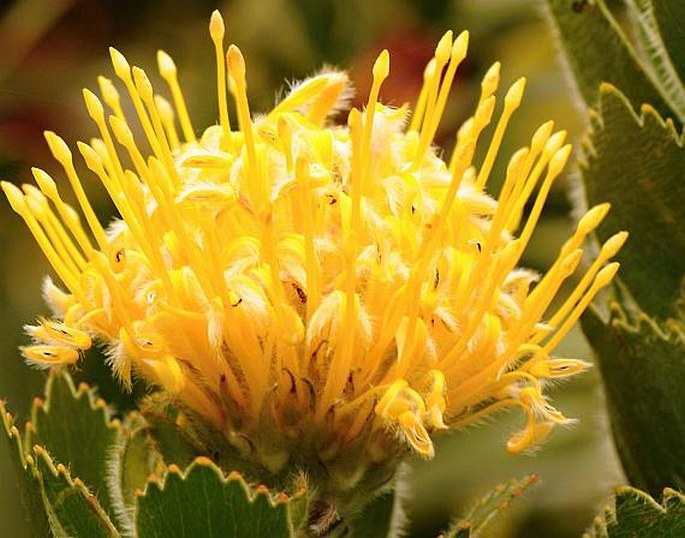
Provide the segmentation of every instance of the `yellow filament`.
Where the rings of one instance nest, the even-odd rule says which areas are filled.
[[[524,185],[530,183],[535,185],[541,172],[541,167],[539,173],[536,171],[531,174],[531,169],[535,161],[540,155],[543,150],[547,152],[544,157],[541,158],[536,168],[543,166],[548,162],[551,157],[551,152],[547,151],[547,144],[553,131],[554,125],[554,121],[548,121],[539,127],[534,134],[531,140],[530,148],[526,151],[524,149],[526,155],[525,160],[521,165],[521,173],[523,179],[509,180],[508,175],[498,198],[498,213],[501,208],[505,225],[509,220],[513,210],[520,204],[522,208],[529,196],[522,196],[521,191]],[[514,229],[518,227],[518,222],[516,225],[508,229]]]
[[[612,262],[600,270],[595,278],[592,285],[552,337],[544,344],[543,349],[546,353],[555,348],[558,344],[573,326],[597,293],[609,284],[618,270],[620,265],[618,262]]]
[[[71,208],[63,202],[57,190],[55,182],[47,173],[35,167],[31,169],[33,176],[44,195],[53,202],[58,211],[60,217],[78,243],[86,257],[88,259],[92,246],[82,227],[73,217],[74,213],[68,212]],[[65,238],[65,243],[72,243]]]
[[[180,145],[179,137],[174,124],[174,114],[172,106],[166,99],[159,95],[155,95],[154,100],[155,106],[159,114],[163,127],[171,148],[173,150],[177,149]]]
[[[429,88],[431,87],[433,77],[438,76],[435,66],[436,64],[434,57],[426,66],[423,75],[423,82],[416,105],[413,112],[411,122],[407,130],[409,132],[414,132],[419,129],[424,118],[428,97]]]
[[[10,183],[3,181],[1,184],[4,191],[13,210],[23,218],[36,241],[55,270],[59,277],[80,302],[87,304],[80,285],[76,277],[65,264],[62,259],[29,209],[26,203],[24,195],[19,188]]]
[[[522,100],[526,79],[522,78],[512,85],[505,96],[503,111],[490,144],[484,161],[479,172],[475,185],[477,189],[483,189],[488,179],[498,153],[508,123],[513,113],[519,106]]]
[[[236,45],[231,45],[228,50],[227,55],[228,70],[235,84],[235,96],[240,127],[245,137],[245,149],[247,153],[249,169],[253,176],[248,186],[253,203],[259,212],[267,201],[266,186],[261,176],[261,169],[257,160],[254,134],[246,92],[245,63],[240,49]]]
[[[110,79],[103,76],[98,76],[98,83],[100,92],[105,102],[119,119],[125,121],[125,117],[120,102],[120,96],[113,83]]]
[[[512,231],[518,228],[525,204],[528,200],[534,189],[543,170],[559,151],[562,145],[566,135],[566,131],[560,131],[551,136],[545,144],[542,154],[525,181],[515,186],[511,197],[507,206],[507,211],[508,215],[505,227],[507,230]],[[526,170],[529,170],[536,155],[531,151],[528,157],[528,161],[526,165]]]
[[[137,90],[131,74],[131,68],[124,55],[112,47],[109,48],[112,63],[115,73],[125,85],[130,96],[146,137],[154,154],[160,159],[164,160],[160,146],[142,100]]]
[[[103,229],[92,208],[73,165],[72,156],[71,152],[65,142],[59,136],[52,132],[46,131],[44,135],[51,151],[56,160],[61,164],[65,171],[68,179],[95,239],[101,250],[106,251],[108,246],[108,242]]]
[[[548,274],[550,278],[540,283],[526,299],[521,317],[517,324],[520,330],[511,332],[511,342],[517,342],[517,338],[524,338],[528,336],[524,333],[537,321],[547,308],[555,296],[562,284],[576,269],[582,257],[583,252],[580,248],[566,255],[558,265],[554,265]]]
[[[209,28],[211,38],[214,44],[215,48],[217,71],[217,90],[220,119],[220,123],[223,133],[222,144],[222,148],[230,149],[231,145],[231,129],[229,121],[227,101],[227,82],[224,59],[223,42],[225,31],[224,21],[217,9],[211,15]]]
[[[457,38],[452,45],[451,56],[444,76],[440,88],[435,106],[431,115],[429,129],[426,135],[427,140],[432,140],[436,133],[446,105],[448,97],[451,91],[452,85],[457,68],[466,56],[467,52],[469,35],[467,31],[463,31]]]
[[[187,143],[194,142],[196,138],[195,137],[194,131],[182,92],[177,77],[177,71],[176,66],[173,60],[166,52],[159,50],[157,54],[158,68],[160,74],[167,84],[172,95],[172,98],[178,114],[179,120],[184,137]],[[223,62],[223,53],[220,61]]]
[[[530,214],[522,232],[519,237],[520,241],[520,248],[523,250],[527,245],[534,230],[542,211],[547,196],[555,179],[559,176],[571,153],[572,149],[571,145],[567,145],[554,154],[548,168],[547,174],[541,186]]]
[[[23,189],[26,194],[25,200],[28,208],[43,228],[48,238],[55,248],[56,251],[60,253],[65,264],[73,274],[79,274],[85,264],[85,262],[76,249],[74,244],[68,237],[50,209],[45,198],[39,190],[31,185],[23,185]]]
[[[310,321],[320,302],[320,273],[314,246],[314,225],[312,217],[312,205],[309,173],[307,169],[308,164],[304,158],[300,157],[297,162],[296,169],[296,175],[299,183],[303,209],[305,256],[305,271],[307,279],[307,314],[306,321]]]
[[[106,149],[106,153],[109,163],[112,168],[112,190],[110,194],[115,202],[120,190],[120,180],[123,176],[123,168],[117,154],[110,134],[105,121],[104,109],[101,103],[95,94],[84,88],[83,93],[85,102],[90,116],[96,124],[101,134],[104,145]]]
[[[437,45],[434,58],[435,62],[435,74],[430,80],[430,85],[427,92],[426,107],[419,138],[419,142],[413,168],[415,170],[419,167],[425,155],[425,153],[432,139],[432,135],[430,129],[435,113],[436,102],[443,69],[449,60],[451,55],[452,41],[452,31],[447,31],[443,36]]]
[[[605,262],[615,256],[628,238],[628,232],[623,231],[614,235],[605,242],[601,249],[599,254],[590,267],[585,273],[582,278],[573,291],[547,323],[553,327],[563,320],[591,284],[602,266]],[[537,339],[533,337],[532,342],[537,343]]]
[[[117,140],[127,151],[139,176],[144,177],[149,177],[149,170],[145,161],[136,144],[131,130],[125,122],[114,116],[110,116],[109,120],[112,131]]]
[[[154,94],[151,83],[143,70],[137,67],[133,67],[132,71],[136,89],[148,112],[151,119],[155,138],[161,153],[161,159],[165,164],[173,183],[176,188],[180,187],[181,181],[173,159],[171,155],[171,151],[157,108],[154,101]]]

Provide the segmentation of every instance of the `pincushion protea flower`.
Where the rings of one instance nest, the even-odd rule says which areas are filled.
[[[53,132],[45,133],[49,147],[65,171],[86,223],[64,202],[51,176],[34,167],[37,186],[2,184],[13,209],[22,216],[62,283],[62,288],[46,279],[44,294],[56,317],[26,328],[36,343],[22,349],[28,362],[41,366],[75,364],[93,339],[106,346],[111,368],[126,387],[134,375],[159,388],[185,411],[213,425],[247,460],[255,461],[274,474],[295,463],[309,471],[322,465],[335,480],[352,487],[369,466],[395,459],[407,449],[424,457],[434,456],[433,432],[457,429],[505,408],[521,408],[526,425],[509,439],[507,449],[517,453],[544,439],[554,425],[570,422],[549,403],[543,391],[548,381],[571,376],[587,368],[581,360],[554,357],[554,350],[595,295],[614,276],[619,264],[607,263],[625,241],[625,232],[610,238],[564,302],[549,311],[561,284],[579,268],[583,242],[609,211],[606,204],[588,210],[544,277],[518,267],[551,187],[572,151],[550,121],[536,131],[529,146],[512,155],[498,201],[485,192],[509,119],[522,100],[524,78],[510,87],[482,164],[473,164],[477,141],[494,114],[500,64],[487,71],[474,115],[461,126],[450,162],[443,161],[432,144],[457,68],[466,55],[469,33],[443,35],[425,72],[425,82],[414,111],[380,104],[380,87],[389,73],[389,54],[383,50],[373,66],[373,84],[364,110],[351,109],[345,126],[331,124],[330,115],[343,109],[350,91],[346,73],[328,70],[299,83],[266,115],[253,117],[247,104],[245,63],[239,48],[230,45],[224,67],[224,22],[215,11],[209,29],[216,50],[219,122],[197,138],[179,86],[175,64],[165,52],[158,52],[159,71],[169,88],[174,105],[155,93],[145,73],[111,48],[113,68],[129,95],[137,118],[126,117],[113,82],[99,78],[103,103],[92,91],[84,90],[86,106],[99,131],[99,138],[76,144],[87,165],[106,188],[122,217],[106,228],[98,221],[81,185],[67,144]],[[235,100],[237,118],[228,119],[227,88]],[[145,138],[136,141],[130,125],[138,121]]]

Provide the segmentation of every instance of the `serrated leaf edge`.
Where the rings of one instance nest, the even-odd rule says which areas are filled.
[[[8,438],[14,440],[24,471],[28,471],[28,466],[27,455],[25,449],[24,442],[22,438],[21,433],[18,428],[14,423],[14,419],[10,412],[7,411],[6,406],[6,402],[0,399],[0,413],[2,416],[2,423]]]
[[[31,420],[26,424],[25,443],[26,451],[31,445],[32,434],[39,430],[37,416],[38,410],[42,409],[46,416],[50,416],[50,402],[54,383],[59,377],[66,385],[75,402],[79,403],[85,398],[90,410],[99,416],[104,423],[107,429],[114,431],[116,439],[105,458],[106,475],[105,482],[113,516],[121,528],[119,529],[124,537],[131,538],[136,537],[135,524],[128,511],[118,488],[112,487],[115,483],[111,479],[112,472],[118,465],[118,451],[120,447],[122,434],[120,420],[111,416],[111,411],[104,399],[96,395],[96,389],[83,382],[75,386],[71,375],[61,369],[56,368],[51,370],[44,390],[45,398],[34,397],[31,409]]]
[[[616,503],[619,497],[630,495],[638,498],[663,516],[669,515],[669,506],[675,499],[685,506],[685,495],[669,487],[664,488],[662,495],[662,502],[660,503],[647,493],[631,486],[620,486],[615,489],[615,493],[612,499],[612,505],[606,505],[603,510],[603,516],[596,516],[593,521],[591,529],[583,534],[583,538],[603,538],[608,535],[608,525],[613,524],[618,525]]]
[[[81,479],[72,477],[70,472],[64,464],[59,463],[55,465],[54,461],[46,449],[39,445],[34,445],[33,451],[36,458],[41,458],[55,478],[61,475],[69,487],[74,489],[90,504],[97,515],[107,527],[112,537],[119,537],[120,535],[118,531],[98,501],[95,495],[89,491],[85,484]],[[61,524],[57,515],[51,510],[52,502],[46,496],[44,489],[42,489],[45,507],[51,522],[56,524],[57,528],[61,528]],[[42,482],[43,478],[37,466],[37,461],[32,467],[38,479]],[[63,531],[65,536],[67,532]]]
[[[46,414],[50,414],[50,397],[55,379],[60,378],[66,383],[74,399],[79,402],[86,397],[91,411],[98,413],[102,412],[105,423],[110,429],[119,429],[121,425],[121,420],[111,417],[110,409],[104,399],[96,396],[96,390],[86,383],[79,383],[78,387],[75,386],[70,375],[57,369],[55,369],[50,372],[44,391],[46,398],[34,398],[31,413],[31,422],[35,422],[35,414],[38,408],[42,408]]]
[[[675,320],[671,319],[661,323],[643,311],[639,311],[635,320],[631,320],[623,306],[617,301],[610,302],[610,314],[609,323],[613,327],[634,334],[642,334],[646,333],[647,338],[652,337],[667,342],[678,344],[685,345],[685,331],[681,324]]]
[[[670,98],[653,73],[651,69],[647,68],[611,11],[606,5],[605,0],[595,0],[587,3],[592,5],[592,9],[598,9],[604,19],[617,37],[620,45],[625,51],[626,55],[635,65],[639,69],[643,71],[647,82],[651,84],[656,97],[660,97],[663,102],[678,118],[681,122],[685,121],[685,115],[680,115],[680,110],[675,110]],[[576,78],[558,20],[549,1],[541,2],[542,13],[548,21],[548,26],[552,31],[562,65],[576,97],[588,107],[592,106],[593,102],[588,101],[583,93],[580,82]],[[569,9],[572,4],[569,0]],[[585,108],[580,106],[577,108]]]
[[[183,470],[176,464],[169,464],[166,471],[161,479],[154,474],[149,477],[144,489],[136,492],[138,498],[145,497],[151,488],[155,487],[161,492],[165,491],[167,480],[172,473],[185,481],[195,468],[201,467],[208,468],[217,475],[222,484],[226,484],[230,482],[238,482],[244,492],[249,503],[253,503],[259,498],[263,497],[268,503],[271,508],[277,508],[285,505],[288,524],[292,532],[297,531],[289,509],[291,503],[298,501],[306,501],[308,491],[304,485],[290,496],[284,492],[274,493],[266,486],[262,484],[251,486],[238,471],[231,471],[226,475],[223,470],[210,459],[204,456],[198,456]],[[137,517],[139,506],[136,502],[135,512]]]
[[[616,97],[622,102],[640,130],[644,128],[648,117],[654,118],[662,128],[670,132],[673,142],[680,148],[684,148],[684,135],[678,133],[671,118],[664,118],[651,104],[641,104],[639,115],[629,100],[620,89],[608,82],[602,82],[599,89],[599,101],[597,107],[589,109],[590,128],[581,142],[582,151],[576,160],[581,170],[590,168],[590,157],[595,158],[597,154],[592,140],[605,126],[602,110],[605,97]]]
[[[150,487],[156,487],[162,492],[165,490],[168,477],[172,474],[179,476],[184,481],[198,467],[208,468],[214,472],[224,485],[229,482],[238,482],[244,491],[247,499],[252,503],[260,496],[265,496],[271,507],[275,508],[283,504],[288,504],[293,498],[297,498],[305,494],[305,492],[296,492],[292,497],[283,492],[274,495],[269,488],[262,484],[252,487],[245,480],[241,473],[232,470],[228,475],[224,474],[223,470],[207,457],[203,456],[197,456],[183,471],[177,464],[170,464],[167,468],[166,472],[161,480],[155,475],[151,475],[148,480],[144,490],[137,493],[138,497],[146,496]]]
[[[633,25],[643,40],[645,52],[649,54],[649,61],[644,62],[653,79],[658,85],[665,100],[679,119],[685,118],[685,90],[683,83],[674,66],[669,56],[661,36],[651,0],[626,0],[633,21]]]
[[[540,479],[538,475],[534,474],[520,479],[512,479],[497,485],[482,496],[474,503],[468,511],[468,516],[453,519],[449,529],[440,535],[444,538],[458,538],[463,535],[464,531],[468,532],[467,536],[471,536],[471,532],[478,532],[490,522],[498,514],[500,510],[508,507],[512,500],[522,495],[529,487],[538,483]],[[503,498],[501,502],[492,510],[488,514],[481,522],[474,524],[471,520],[475,511],[489,502],[494,495],[498,494],[513,486],[515,486],[509,494]]]

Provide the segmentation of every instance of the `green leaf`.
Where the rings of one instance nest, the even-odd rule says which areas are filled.
[[[114,496],[107,481],[112,465],[111,459],[117,457],[119,421],[111,421],[104,401],[96,398],[93,391],[83,384],[76,390],[67,371],[52,370],[47,383],[45,401],[36,400],[33,407],[30,434],[30,443],[45,446],[55,460],[69,466],[72,473],[80,478],[96,496],[107,513],[113,517],[119,528],[130,527],[132,523],[127,517],[120,498]]]
[[[502,511],[508,507],[512,500],[520,496],[531,486],[537,483],[539,479],[535,474],[519,480],[513,479],[496,487],[479,500],[465,517],[454,522],[448,531],[441,536],[445,538],[467,538],[478,535],[488,523]]]
[[[661,35],[655,12],[655,5],[661,4],[658,0],[656,4],[651,0],[627,0],[634,26],[642,47],[640,51],[644,54],[648,69],[651,68],[651,73],[671,105],[677,116],[681,118],[685,116],[685,88],[679,75],[669,56]]]
[[[378,496],[366,506],[361,514],[350,524],[351,536],[355,538],[393,538],[399,536],[403,536],[403,528],[406,521],[406,517],[400,503],[400,497],[397,489]]]
[[[679,316],[677,304],[685,271],[685,151],[682,145],[682,137],[677,134],[670,120],[664,121],[650,105],[643,106],[639,117],[634,113],[626,97],[614,87],[603,83],[600,92],[599,113],[591,115],[592,129],[580,166],[589,205],[610,201],[612,208],[597,233],[601,242],[620,230],[628,230],[631,236],[616,258],[622,265],[620,274],[640,307],[651,315],[663,319]]]
[[[25,516],[35,536],[49,536],[50,528],[43,502],[40,483],[34,473],[34,469],[30,464],[31,458],[27,459],[20,432],[14,424],[11,415],[6,411],[4,402],[0,401],[0,413],[3,423],[4,437],[7,441],[6,446],[9,457],[17,477],[16,483],[19,488],[20,501],[25,509]]]
[[[187,467],[197,457],[203,455],[210,456],[204,447],[200,446],[200,440],[189,435],[187,429],[182,428],[177,420],[178,412],[173,406],[160,402],[156,402],[155,394],[144,400],[141,409],[142,415],[147,424],[149,424],[151,436],[155,440],[157,448],[161,453],[165,462],[169,464],[175,464],[182,468]]]
[[[60,464],[55,465],[47,452],[41,446],[34,446],[35,468],[42,487],[43,499],[53,535],[59,538],[65,537],[86,537],[91,538],[120,536],[96,498],[86,487],[80,479],[72,479],[70,473],[64,465]]]
[[[682,22],[685,21],[685,3],[681,0],[657,0],[653,2],[654,14],[658,24],[662,38],[671,60],[679,74],[685,74],[685,48],[682,43],[685,43],[685,27]]]
[[[605,4],[603,0],[588,1],[580,0],[546,0],[548,18],[557,35],[561,47],[564,51],[581,96],[588,106],[593,106],[597,101],[599,85],[603,82],[608,82],[622,89],[629,100],[637,106],[648,102],[666,117],[674,116],[675,112],[666,97],[640,63],[635,51]],[[685,116],[677,116],[683,122]]]
[[[409,467],[405,464],[401,464],[391,483],[385,486],[369,503],[364,505],[363,510],[350,521],[351,536],[355,538],[397,538],[406,535],[409,522],[405,507],[409,491]]]
[[[296,501],[285,496],[273,499],[263,485],[252,491],[238,473],[232,473],[226,478],[215,464],[207,458],[199,457],[182,474],[176,465],[171,465],[162,484],[150,481],[145,491],[139,498],[136,513],[136,524],[139,538],[163,537],[167,538],[182,537],[193,538],[200,537],[237,537],[244,538],[269,536],[278,537],[292,536],[295,529],[289,513],[289,504]]]
[[[111,465],[107,476],[108,480],[108,490],[125,506],[124,515],[130,524],[126,528],[133,528],[134,524],[133,519],[137,497],[135,492],[144,488],[150,475],[163,470],[164,466],[161,455],[156,449],[155,443],[150,436],[148,426],[140,414],[134,412],[128,415],[121,428],[121,438],[117,456],[111,458]]]
[[[637,489],[629,487],[620,487],[616,492],[614,508],[606,508],[603,518],[596,519],[590,532],[585,537],[602,538],[619,538],[642,537],[677,538],[685,536],[685,496],[669,488],[664,489],[662,504],[657,503],[652,497]]]
[[[357,522],[351,524],[353,538],[383,538],[389,535],[395,498],[394,493],[388,493],[377,497],[369,504],[365,507],[364,511],[356,521]]]
[[[685,393],[685,335],[682,327],[674,322],[659,324],[642,312],[634,323],[619,304],[613,303],[608,324],[602,320],[596,310],[588,310],[582,320],[584,330],[595,350],[605,388],[608,411],[617,450],[630,483],[657,496],[665,486],[685,488]]]

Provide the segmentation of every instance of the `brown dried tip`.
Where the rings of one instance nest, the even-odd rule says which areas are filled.
[[[168,471],[169,473],[180,474],[181,472],[180,468],[175,464],[171,464],[170,466],[169,464]]]
[[[196,463],[200,465],[209,466],[213,465],[213,461],[209,458],[204,456],[199,456],[194,459],[195,463]]]
[[[231,480],[240,480],[242,479],[242,475],[237,471],[231,471],[228,476],[228,479]]]
[[[134,494],[138,497],[145,495],[143,489],[139,488],[137,488],[134,490]]]
[[[44,450],[41,446],[37,445],[34,445],[33,448],[34,453],[38,456],[42,456],[43,455],[45,451]]]

